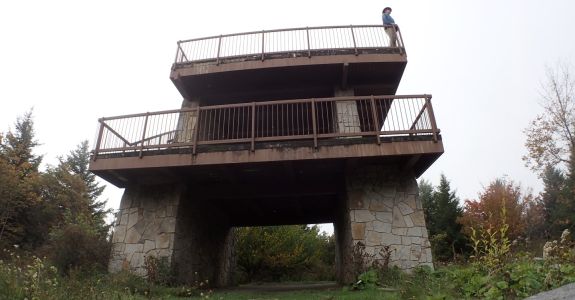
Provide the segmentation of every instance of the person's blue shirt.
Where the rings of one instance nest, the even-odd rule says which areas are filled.
[[[382,14],[382,18],[384,26],[385,25],[390,25],[395,24],[395,22],[393,18],[388,14]]]

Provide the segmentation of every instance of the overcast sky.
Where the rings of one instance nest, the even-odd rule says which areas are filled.
[[[445,153],[422,177],[437,185],[440,173],[445,173],[461,199],[475,198],[484,186],[497,177],[506,176],[537,192],[541,190],[540,179],[523,165],[521,158],[525,153],[523,130],[541,110],[539,103],[540,86],[545,79],[545,68],[563,60],[575,65],[575,0],[494,0],[472,1],[468,0],[312,1],[141,1],[30,1],[0,1],[0,132],[12,128],[17,117],[33,107],[37,138],[42,144],[36,153],[45,155],[44,164],[55,164],[57,155],[65,155],[84,139],[94,142],[99,117],[179,108],[181,97],[169,79],[169,73],[178,40],[245,31],[312,26],[362,24],[381,24],[381,11],[386,5],[393,8],[392,15],[401,28],[409,60],[397,94],[431,94],[438,125],[442,131]],[[106,192],[110,207],[118,208],[122,191],[110,186]]]

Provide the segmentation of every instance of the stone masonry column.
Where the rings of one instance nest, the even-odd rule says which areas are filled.
[[[122,198],[120,208],[116,219],[112,241],[112,252],[108,270],[113,273],[123,270],[127,270],[142,276],[146,276],[145,261],[145,256],[165,257],[170,263],[172,258],[176,225],[176,216],[181,192],[179,187],[174,185],[148,186],[137,185],[126,188]]]
[[[356,133],[361,131],[361,128],[358,110],[356,101],[337,101],[335,107],[336,111],[337,133]],[[336,87],[334,90],[334,96],[337,97],[350,96],[354,96],[354,90],[352,89],[342,90]]]
[[[174,253],[174,270],[179,282],[191,284],[208,280],[210,285],[220,287],[232,285],[233,271],[235,267],[235,237],[233,229],[229,224],[227,215],[221,212],[221,209],[204,195],[199,193],[191,186],[186,193],[179,208],[177,220]]]
[[[398,267],[404,270],[409,271],[416,267],[426,265],[433,268],[431,250],[421,201],[418,197],[418,189],[415,175],[398,172],[399,168],[392,166],[387,165],[383,166],[372,166],[358,168],[346,175],[347,202],[346,211],[349,217],[343,218],[344,228],[339,230],[348,238],[338,242],[350,242],[349,234],[345,234],[347,227],[351,232],[351,245],[346,248],[345,255],[351,255],[350,248],[360,241],[366,246],[365,251],[376,259],[381,260],[380,251],[383,246],[389,246],[391,251],[389,265]],[[349,273],[350,264],[344,262],[344,268],[347,268]],[[348,219],[349,227],[345,226]]]

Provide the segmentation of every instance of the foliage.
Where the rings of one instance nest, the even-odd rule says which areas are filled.
[[[547,77],[541,93],[541,104],[544,112],[536,117],[525,131],[527,138],[526,145],[528,152],[523,158],[527,165],[535,171],[543,172],[547,166],[560,166],[564,169],[568,168],[575,143],[575,80],[572,76],[573,72],[568,64],[559,64],[555,69],[551,68],[547,68]]]
[[[174,278],[173,270],[172,272],[169,262],[167,257],[161,257],[159,258],[151,255],[145,257],[146,278],[150,283],[157,284],[168,285],[172,283]]]
[[[432,185],[425,181],[420,182],[420,192],[419,196],[422,201],[423,206],[426,217],[427,228],[429,232],[433,254],[435,259],[441,261],[446,261],[455,258],[456,252],[462,253],[466,244],[465,237],[461,231],[461,225],[456,220],[462,216],[463,209],[459,206],[459,200],[451,189],[450,183],[442,173],[439,186],[435,188]]]
[[[47,248],[50,260],[55,266],[65,274],[69,274],[72,270],[90,271],[94,270],[105,271],[108,263],[111,249],[111,245],[106,238],[106,236],[98,232],[91,223],[91,220],[84,215],[78,215],[74,217],[68,214],[63,225],[52,230]]]
[[[5,139],[0,144],[0,156],[9,164],[14,166],[18,172],[18,176],[21,178],[32,176],[38,172],[38,168],[42,160],[42,156],[40,156],[33,154],[34,148],[40,144],[34,139],[35,135],[33,121],[32,111],[30,111],[18,118],[15,124],[15,131],[10,131],[5,135]]]
[[[246,227],[237,229],[237,243],[236,248],[238,260],[238,265],[244,277],[241,281],[265,280],[302,280],[307,279],[324,280],[333,278],[333,271],[335,244],[332,236],[320,234],[317,226],[309,227],[305,225],[292,225],[290,226]]]
[[[67,169],[69,173],[79,177],[85,184],[85,192],[88,199],[88,205],[92,215],[93,222],[103,234],[109,229],[105,222],[106,217],[112,211],[105,208],[106,201],[101,201],[97,198],[104,192],[105,186],[100,186],[96,179],[95,175],[88,170],[90,159],[90,155],[88,141],[86,140],[78,145],[75,150],[71,151],[66,157],[65,159],[60,159],[60,168]]]
[[[28,112],[23,117],[19,117],[15,124],[15,131],[9,131],[4,135],[0,135],[0,178],[2,183],[0,187],[0,246],[28,244],[28,230],[33,219],[30,215],[31,207],[35,206],[40,201],[38,192],[39,178],[38,167],[43,157],[32,154],[38,143],[34,138],[32,113]]]
[[[505,179],[497,179],[491,182],[479,196],[479,200],[466,200],[464,214],[458,221],[464,226],[464,232],[470,237],[473,227],[476,231],[480,228],[491,229],[501,228],[504,223],[508,225],[507,233],[510,240],[514,240],[524,234],[526,223],[524,211],[527,203],[534,201],[531,193],[522,191],[521,187],[513,182]],[[504,205],[504,210],[501,209]]]
[[[474,258],[480,263],[479,265],[486,268],[491,272],[499,272],[501,268],[504,264],[510,251],[511,244],[507,236],[509,225],[505,223],[506,211],[504,204],[501,209],[502,211],[501,215],[502,223],[499,227],[480,228],[476,230],[473,226],[471,229],[471,237],[474,253]]]

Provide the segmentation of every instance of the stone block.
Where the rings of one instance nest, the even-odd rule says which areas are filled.
[[[371,199],[370,198],[369,208],[371,211],[390,212],[392,211],[393,203],[393,199],[391,198],[380,197],[376,198],[375,197]]]
[[[120,225],[115,227],[112,242],[115,243],[121,243],[125,241],[126,231],[126,226]]]
[[[411,241],[412,244],[421,245],[422,245],[422,238],[418,237],[410,237]]]
[[[394,261],[399,260],[399,254],[400,248],[403,246],[399,245],[390,245],[390,261]]]
[[[409,246],[400,246],[399,251],[399,255],[398,253],[399,260],[405,261],[409,261],[411,257],[411,247]]]
[[[414,210],[416,210],[418,209],[416,203],[416,195],[412,194],[407,194],[405,198],[404,203]]]
[[[129,214],[127,213],[122,213],[121,217],[120,218],[120,225],[127,225],[128,223],[128,218]]]
[[[371,232],[367,232],[366,242],[366,246],[378,246],[382,245],[383,238],[382,234],[374,231],[369,231]]]
[[[384,222],[378,221],[374,221],[372,222],[373,226],[373,230],[380,233],[391,233],[391,223]]]
[[[404,216],[407,215],[411,214],[415,211],[410,206],[403,202],[399,202],[397,206],[398,206],[401,212]]]
[[[400,209],[396,206],[393,209],[393,220],[392,224],[394,228],[399,227],[406,227],[406,225],[402,214],[401,213]]]
[[[423,210],[419,210],[410,215],[411,219],[413,222],[414,226],[426,226],[425,221]]]
[[[126,243],[124,252],[125,254],[142,253],[143,251],[143,246],[145,245],[137,243],[139,244],[127,244]]]
[[[350,210],[351,209],[365,209],[366,207],[364,203],[363,191],[361,190],[350,190],[352,191],[348,191],[349,203]]]
[[[378,220],[387,223],[392,223],[393,221],[393,216],[392,212],[379,212],[379,211],[375,213],[377,221]]]
[[[137,210],[137,208],[135,212],[130,212],[128,220],[128,228],[130,228],[134,226],[138,221],[139,219],[139,215]]]
[[[413,261],[419,261],[419,258],[420,260],[422,254],[422,250],[421,246],[417,245],[411,245],[411,258],[409,258]]]
[[[165,249],[169,248],[170,244],[171,235],[163,232],[164,233],[161,233],[157,236],[155,241],[157,250],[158,249]]]
[[[403,236],[401,237],[402,245],[403,245],[407,246],[412,244],[412,242],[411,237]]]
[[[174,233],[175,231],[176,223],[176,219],[173,217],[167,217],[163,219],[160,224],[159,231],[161,233]]]
[[[138,243],[140,240],[142,236],[141,233],[136,230],[137,229],[133,227],[129,229],[128,228],[126,235],[125,242],[131,244]]]
[[[154,249],[155,249],[155,242],[150,240],[145,240],[143,248],[143,252],[147,254],[149,252]]]
[[[402,243],[401,238],[402,237],[394,234],[386,233],[382,233],[380,234],[382,237],[382,245],[399,245]]]
[[[363,240],[365,237],[365,223],[353,223],[351,224],[352,230],[352,239],[357,240]]]
[[[421,237],[422,235],[422,231],[421,227],[411,227],[413,228],[408,228],[407,235],[408,236],[412,236]]]
[[[407,234],[407,232],[408,228],[392,228],[392,234],[403,236],[406,236]]]
[[[368,210],[355,210],[355,222],[369,222],[375,220],[375,217],[373,213]]]
[[[135,270],[143,266],[144,266],[144,254],[142,253],[134,253],[131,258],[130,261],[130,267]],[[144,274],[145,276],[145,273]]]
[[[403,217],[406,225],[408,227],[413,227],[414,225],[414,224],[410,215],[407,215]]]

